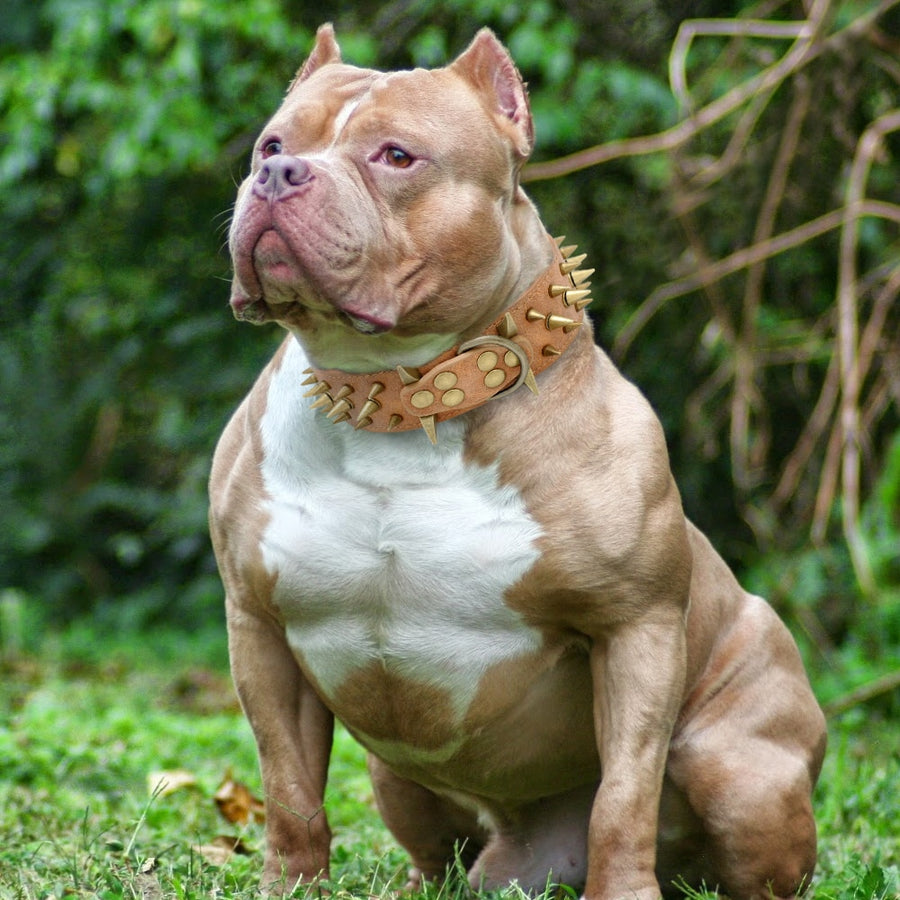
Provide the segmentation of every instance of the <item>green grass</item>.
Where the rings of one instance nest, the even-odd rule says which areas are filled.
[[[201,635],[160,635],[128,640],[97,638],[90,630],[77,629],[62,639],[44,640],[39,653],[2,662],[0,685],[0,898],[254,897],[263,847],[262,825],[230,825],[218,813],[212,796],[228,770],[260,794],[253,740],[234,700],[227,674],[224,633],[216,631]],[[810,896],[846,900],[897,897],[900,889],[900,726],[857,707],[831,723],[831,746],[816,800],[821,836],[820,868]],[[360,749],[344,732],[338,732],[326,804],[335,834],[332,894],[377,898],[402,885],[407,863],[376,815]],[[241,836],[252,853],[234,856],[223,867],[208,863],[196,848],[223,834]],[[150,772],[185,768],[196,777],[197,785],[151,798],[146,781]],[[452,900],[465,892],[460,886],[429,889],[431,900]]]

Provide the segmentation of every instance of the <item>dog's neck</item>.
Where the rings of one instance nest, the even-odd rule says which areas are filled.
[[[385,432],[422,428],[436,444],[436,423],[459,415],[498,397],[505,396],[525,384],[537,394],[535,375],[552,365],[568,348],[584,318],[583,309],[591,302],[588,280],[594,269],[580,269],[586,255],[574,256],[575,246],[561,246],[564,238],[553,240],[553,260],[549,266],[512,305],[479,336],[459,344],[418,368],[403,367],[371,373],[348,373],[340,370],[308,368],[305,397],[312,398],[312,406],[334,423],[346,423],[357,429]]]

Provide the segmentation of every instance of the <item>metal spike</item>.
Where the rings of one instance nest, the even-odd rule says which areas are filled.
[[[582,322],[571,321],[573,322],[563,326],[564,333],[569,333],[581,327]]]
[[[533,370],[529,368],[524,380],[524,383],[534,395],[539,395],[539,390]]]
[[[328,407],[330,409],[333,405],[333,401],[330,395],[324,394],[312,403],[310,407],[312,409],[320,409]]]
[[[591,296],[579,301],[574,304],[577,311],[580,312],[594,300]]]
[[[314,374],[315,370],[310,367],[303,370],[303,374]]]
[[[435,415],[427,415],[429,416],[420,417],[419,421],[422,428],[425,432],[433,445],[437,445],[436,424]]]
[[[571,285],[559,285],[551,284],[548,290],[550,297],[556,297],[560,295],[560,294],[564,294],[567,290],[571,289]]]
[[[389,421],[388,427],[387,431],[392,431],[402,422],[403,418],[400,414],[392,414]]]
[[[361,416],[354,425],[354,429],[357,430],[363,429],[371,425],[373,420],[367,416]]]
[[[596,271],[593,267],[590,269],[582,269],[573,271],[570,276],[576,287],[582,286],[587,279]]]
[[[561,236],[556,237],[553,239],[557,246],[558,247],[560,247],[565,240],[565,235],[561,235]]]
[[[573,289],[566,292],[564,299],[565,306],[571,306],[584,299],[590,296],[590,289]]]
[[[321,381],[316,384],[316,386],[305,392],[303,396],[307,398],[320,395],[326,393],[330,390],[330,386],[327,382]]]
[[[333,395],[333,399],[336,401],[342,400],[352,394],[354,389],[349,385],[344,385],[338,392]]]
[[[385,386],[380,382],[374,382],[367,396],[368,400],[372,400],[382,392],[385,390]]]
[[[526,319],[529,321],[534,322],[542,320],[546,318],[544,314],[533,308],[530,308],[526,313]]]
[[[498,334],[502,337],[508,339],[512,338],[519,332],[512,316],[508,311],[504,317],[503,321],[498,326]]]
[[[342,399],[334,404],[331,410],[326,414],[327,418],[336,420],[339,417],[348,413],[352,406],[346,399]]]
[[[408,385],[416,383],[420,378],[421,376],[418,370],[410,367],[405,367],[401,365],[397,365],[396,370],[404,385]]]
[[[381,408],[381,404],[377,401],[373,399],[368,399],[361,408],[359,414],[359,418],[368,418],[370,417]]]
[[[546,357],[557,357],[561,355],[561,351],[551,345],[545,345],[542,349],[542,355]]]
[[[351,418],[349,413],[344,412],[339,416],[332,419],[332,422],[336,424],[342,422],[347,421]]]
[[[569,245],[560,247],[560,254],[567,260],[571,255],[577,248],[576,244]]]
[[[302,386],[307,386],[313,384],[318,383],[318,377],[314,373],[307,376],[308,377],[301,382]]]
[[[566,275],[577,269],[584,261],[587,257],[586,253],[573,257],[567,258],[565,262],[561,263],[559,267],[562,274]]]
[[[546,316],[546,327],[550,330],[554,330],[567,327],[567,326],[579,324],[574,322],[574,320],[561,316],[553,314]]]

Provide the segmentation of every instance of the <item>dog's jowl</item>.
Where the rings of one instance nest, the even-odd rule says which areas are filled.
[[[685,519],[659,423],[644,399],[594,344],[585,308],[590,301],[590,261],[547,233],[517,180],[534,140],[526,90],[507,52],[486,30],[446,69],[384,73],[345,65],[327,25],[255,147],[251,172],[240,188],[229,239],[234,269],[231,304],[237,318],[282,325],[284,342],[228,425],[216,452],[211,483],[211,530],[226,591],[230,652],[235,683],[258,744],[268,814],[263,886],[275,892],[328,876],[330,836],[323,797],[335,716],[367,749],[379,812],[412,859],[411,885],[443,876],[459,851],[474,886],[543,889],[549,881],[576,886],[588,899],[655,898],[680,878],[743,898],[794,895],[809,881],[817,845],[810,796],[824,753],[824,723],[789,633],[765,601],[745,593],[705,538]]]

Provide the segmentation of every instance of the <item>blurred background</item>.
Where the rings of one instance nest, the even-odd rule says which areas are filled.
[[[718,0],[403,0],[315,3],[304,0],[5,0],[0,33],[0,637],[4,649],[34,650],[46,634],[88,621],[96,634],[223,622],[223,597],[206,530],[206,482],[212,450],[224,424],[281,338],[280,330],[239,324],[230,316],[226,236],[236,186],[247,172],[250,147],[310,48],[316,25],[332,19],[347,62],[382,68],[441,65],[463,50],[479,27],[490,25],[510,48],[530,88],[538,142],[526,184],[549,228],[590,255],[597,340],[648,396],[662,418],[686,511],[711,537],[747,585],[769,597],[800,639],[821,694],[837,703],[854,687],[870,685],[877,703],[900,710],[900,171],[900,2],[722,2]],[[593,160],[565,157],[595,147]]]

